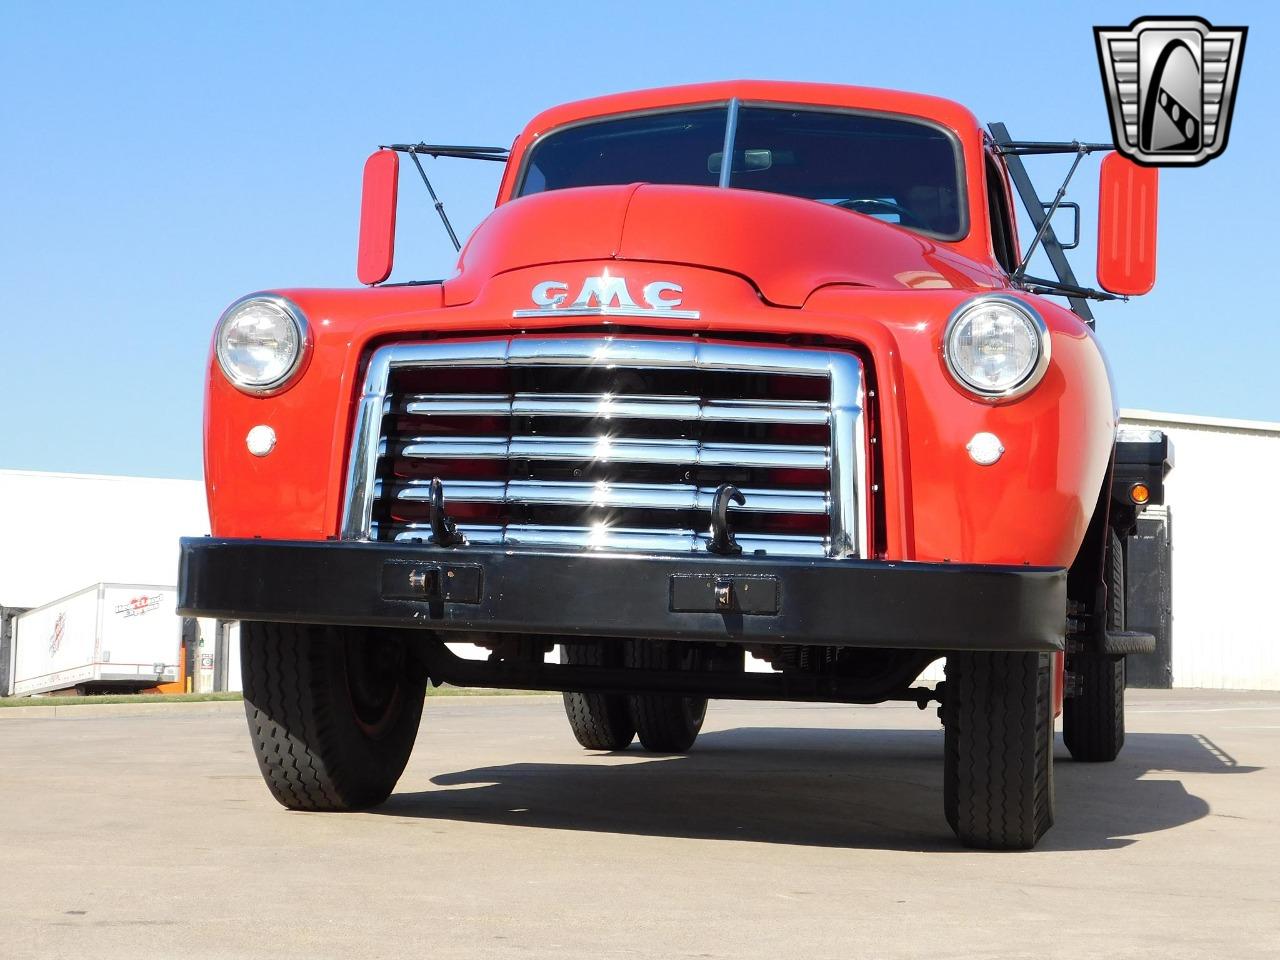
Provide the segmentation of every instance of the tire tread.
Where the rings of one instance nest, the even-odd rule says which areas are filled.
[[[1125,708],[1126,664],[1125,657],[1076,652],[1068,657],[1068,668],[1080,678],[1080,693],[1066,700],[1063,711],[1063,740],[1074,760],[1081,762],[1110,762],[1117,758],[1125,742]],[[1125,630],[1125,584],[1123,545],[1118,534],[1111,529],[1107,553],[1108,590],[1107,629],[1119,631]]]
[[[945,707],[944,807],[949,825],[965,845],[989,849],[1030,849],[1052,825],[1054,814],[1052,754],[1053,733],[1051,660],[1048,655],[1029,653],[970,653],[956,655],[948,660]]]
[[[639,694],[630,696],[630,713],[641,744],[646,751],[660,753],[684,753],[691,749],[703,725],[707,703],[707,698],[693,698],[667,694]],[[665,641],[635,640],[628,643],[628,666],[640,669],[666,670],[676,668],[674,644]]]
[[[335,696],[334,673],[342,650],[339,637],[322,637],[320,628],[305,625],[243,622],[240,631],[245,713],[253,747],[265,783],[275,799],[290,810],[333,811],[360,809],[380,803],[390,794],[407,761],[420,719],[426,677],[407,677],[403,711],[386,743],[362,744],[353,728],[352,707]]]
[[[576,740],[585,750],[618,751],[626,749],[635,737],[635,726],[632,720],[627,696],[618,694],[583,693],[566,692],[562,694],[565,712]],[[610,660],[621,660],[615,648],[606,647],[605,642],[586,644],[564,644],[561,648],[562,663],[593,666],[611,665]]]

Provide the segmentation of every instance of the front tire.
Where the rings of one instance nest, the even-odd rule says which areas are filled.
[[[245,622],[241,623],[241,650],[246,717],[260,771],[273,797],[287,809],[311,811],[347,811],[375,806],[389,797],[408,760],[419,728],[427,676],[405,641],[393,633],[347,627]]]
[[[658,753],[684,753],[691,749],[703,725],[708,701],[706,697],[688,697],[666,694],[643,694],[630,696],[630,714],[642,746],[646,751]],[[662,670],[698,670],[701,666],[702,658],[696,646],[656,640],[634,640],[627,643],[627,666],[639,669]]]
[[[947,659],[944,707],[945,732],[944,805],[947,821],[962,843],[970,847],[1001,850],[1030,849],[1051,826],[1054,818],[1052,658],[1045,653],[980,653],[951,654]]]
[[[1066,699],[1063,708],[1063,741],[1074,759],[1081,762],[1111,762],[1117,758],[1125,742],[1125,720],[1126,662],[1124,656],[1111,656],[1089,653],[1068,654],[1066,668],[1079,677],[1080,686],[1078,695]],[[1108,594],[1107,628],[1122,632],[1125,628],[1125,585],[1123,546],[1119,536],[1112,529],[1107,550]]]

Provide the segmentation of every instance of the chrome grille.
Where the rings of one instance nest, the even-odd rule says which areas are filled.
[[[440,476],[449,511],[470,543],[680,552],[706,550],[711,502],[720,483],[734,483],[747,501],[730,509],[731,525],[744,551],[797,556],[857,556],[865,543],[864,505],[858,489],[864,474],[863,375],[858,358],[842,352],[691,340],[561,336],[392,345],[372,355],[357,415],[343,525],[346,540],[427,541],[430,479]]]

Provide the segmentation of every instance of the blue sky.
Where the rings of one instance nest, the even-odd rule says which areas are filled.
[[[1150,14],[1195,13],[1221,25],[1247,24],[1250,32],[1229,150],[1204,168],[1162,173],[1159,278],[1154,293],[1139,301],[1098,307],[1099,326],[1125,406],[1280,421],[1272,234],[1280,218],[1273,170],[1280,161],[1272,100],[1280,90],[1275,5],[1199,3],[1191,9],[1106,4],[865,4],[845,2],[419,3],[88,4],[8,3],[0,15],[0,224],[0,467],[199,478],[203,380],[209,332],[225,304],[244,293],[273,286],[353,286],[360,164],[377,143],[418,139],[506,145],[530,115],[557,102],[632,88],[738,77],[844,82],[922,91],[952,97],[1025,138],[1110,139],[1090,27]],[[418,183],[403,182],[397,279],[444,277],[455,259]],[[433,178],[461,232],[470,231],[491,206],[498,166],[439,161]],[[1074,258],[1079,275],[1092,282],[1096,159],[1082,167],[1069,198],[1083,203],[1085,242]],[[1063,159],[1032,161],[1041,194],[1052,193]]]

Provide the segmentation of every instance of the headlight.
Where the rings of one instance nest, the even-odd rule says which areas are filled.
[[[283,297],[271,295],[255,295],[241,299],[230,306],[219,321],[215,338],[215,352],[222,372],[233,385],[247,393],[266,395],[282,390],[300,370],[310,344],[306,322],[300,310]]]
[[[965,303],[950,318],[945,332],[943,352],[949,372],[963,388],[983,399],[995,401],[1012,399],[1024,395],[1038,384],[1048,366],[1050,351],[1050,339],[1044,322],[1030,306],[1015,298],[998,295],[983,295]]]

